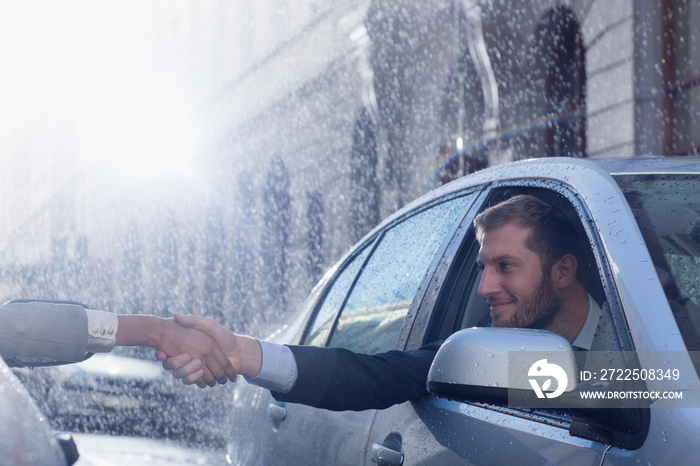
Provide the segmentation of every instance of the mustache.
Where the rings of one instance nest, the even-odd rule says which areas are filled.
[[[489,306],[512,302],[512,300],[500,300],[496,298],[490,297],[485,297],[487,298],[482,298],[487,306]]]

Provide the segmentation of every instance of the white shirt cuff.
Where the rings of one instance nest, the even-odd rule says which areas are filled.
[[[116,315],[110,312],[85,309],[87,317],[88,331],[88,337],[86,350],[88,353],[105,352],[110,352],[114,347],[116,343],[116,335],[118,327],[118,319]]]
[[[255,377],[245,379],[250,383],[269,390],[282,393],[288,393],[293,387],[296,382],[298,375],[296,362],[293,354],[290,348],[286,346],[261,340],[258,340],[261,346],[263,356],[261,372]]]

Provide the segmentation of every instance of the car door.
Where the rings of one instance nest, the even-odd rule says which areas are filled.
[[[408,402],[377,413],[369,438],[365,464],[552,464],[600,464],[611,441],[604,435],[596,436],[597,419],[579,415],[571,410],[515,409],[507,406],[480,402],[461,403],[430,395],[417,402]],[[442,259],[452,262],[438,267],[447,271],[442,278],[437,273],[429,287],[434,290],[434,299],[425,301],[418,311],[406,348],[412,349],[431,341],[440,340],[459,329],[479,325],[488,325],[488,312],[477,292],[479,273],[475,262],[478,250],[473,231],[466,228],[462,237],[453,237],[451,248],[457,252]],[[569,215],[578,218],[584,216],[578,224],[578,233],[594,246],[589,255],[593,279],[589,284],[589,293],[601,304],[611,323],[623,326],[623,320],[612,315],[622,313],[619,297],[615,293],[606,253],[588,215],[589,208],[576,191],[567,184],[551,181],[516,181],[493,184],[486,204],[492,204],[516,194],[530,193],[558,206]],[[615,328],[604,336],[596,335],[597,339],[606,338],[605,347],[632,350],[632,342],[624,328]],[[638,431],[629,433],[628,446],[636,446],[645,437],[649,413],[634,407],[628,413],[637,420]],[[607,183],[610,187],[613,179],[591,172],[589,177],[583,176],[581,182],[593,186]]]
[[[605,464],[627,465],[644,463],[665,464],[697,464],[699,451],[696,440],[700,431],[700,380],[697,376],[700,372],[700,290],[698,286],[700,273],[700,163],[691,160],[675,173],[667,167],[650,173],[646,167],[640,172],[632,172],[614,176],[640,229],[610,252],[619,259],[616,280],[631,338],[636,342],[641,369],[646,373],[660,375],[646,378],[645,389],[662,397],[651,404],[648,435],[634,452],[614,446],[607,452]],[[637,243],[642,237],[649,253],[637,256],[630,254],[629,245]],[[681,397],[663,399],[674,392]],[[613,231],[620,227],[619,221],[614,223]]]
[[[343,347],[366,353],[381,352],[396,348],[403,334],[407,334],[404,323],[422,289],[421,285],[430,277],[444,249],[445,240],[453,235],[474,195],[467,193],[452,196],[408,212],[391,222],[356,249],[339,269],[331,283],[322,293],[300,342],[309,345]],[[375,411],[353,412],[335,412],[289,403],[276,402],[267,392],[261,395],[263,407],[267,403],[268,418],[263,424],[260,450],[262,459],[271,464],[358,464],[362,462],[368,433]]]

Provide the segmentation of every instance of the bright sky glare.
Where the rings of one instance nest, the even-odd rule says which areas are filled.
[[[189,118],[186,106],[176,100],[176,97],[152,88],[132,86],[96,97],[92,114],[93,118],[94,132],[91,136],[95,145],[102,148],[100,159],[95,162],[108,168],[117,168],[125,177],[139,179],[153,176],[188,173],[195,148],[194,122]]]
[[[136,2],[105,0],[97,2],[82,0],[15,2],[4,7],[0,20],[0,59],[4,65],[0,78],[0,123],[5,129],[0,135],[8,144],[4,154],[27,153],[22,133],[26,127],[48,139],[44,145],[52,154],[67,153],[77,156],[77,160],[90,161],[93,166],[102,166],[128,178],[147,178],[186,172],[196,149],[193,125],[197,123],[183,85],[162,42],[170,38],[157,28],[169,20],[149,14],[156,11]],[[6,141],[15,134],[18,141]],[[57,136],[61,143],[50,140]]]

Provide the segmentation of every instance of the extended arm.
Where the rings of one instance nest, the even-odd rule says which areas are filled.
[[[339,348],[328,348],[304,346],[290,346],[295,373],[295,380],[288,392],[272,391],[273,396],[280,401],[294,402],[331,410],[352,410],[381,409],[402,402],[419,399],[427,394],[426,383],[428,371],[435,355],[440,346],[440,342],[436,342],[414,351],[394,351],[373,355],[361,354]],[[210,320],[197,317],[175,315],[175,321],[206,332],[215,339],[236,368],[253,383],[269,388],[267,381],[261,378],[260,370],[267,364],[259,342],[249,337],[236,335]],[[182,378],[184,383],[192,383],[199,375],[199,362],[185,354],[177,357],[164,360],[163,367],[172,371],[175,378]],[[288,368],[277,366],[272,372],[286,372]]]
[[[413,351],[393,351],[372,355],[357,353],[341,348],[335,348],[300,346],[292,346],[298,372],[297,382],[289,393],[272,392],[273,397],[279,401],[293,402],[336,411],[349,410],[383,409],[396,404],[419,399],[428,394],[426,386],[428,372],[433,359],[440,346],[440,341]]]
[[[9,363],[21,364],[66,363],[82,361],[93,352],[109,352],[116,345],[153,347],[171,356],[187,353],[203,361],[201,384],[224,383],[229,378],[235,379],[235,371],[228,359],[210,336],[195,329],[188,329],[177,324],[171,319],[140,315],[116,315],[112,313],[87,309],[82,305],[74,303],[23,300],[10,302],[0,307],[0,355]]]

